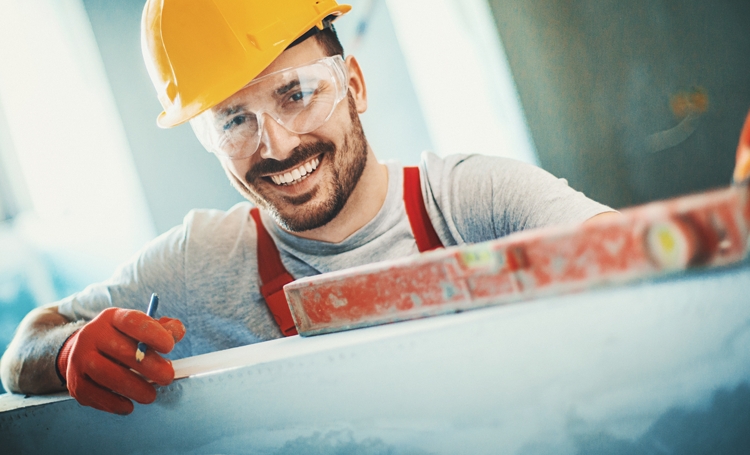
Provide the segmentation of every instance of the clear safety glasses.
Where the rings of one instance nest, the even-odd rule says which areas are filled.
[[[234,160],[248,158],[257,151],[262,140],[265,114],[293,133],[300,134],[312,132],[324,124],[331,116],[338,103],[347,95],[347,74],[344,60],[339,54],[318,60],[300,67],[281,70],[254,80],[230,98],[217,106],[204,112],[191,121],[196,134],[205,147],[214,153]]]

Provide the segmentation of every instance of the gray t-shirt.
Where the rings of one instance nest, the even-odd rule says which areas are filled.
[[[60,313],[72,320],[93,318],[102,310],[111,306],[143,310],[152,291],[160,295],[159,315],[179,318],[187,328],[186,336],[168,357],[175,359],[282,337],[259,291],[256,252],[256,228],[249,213],[250,203],[240,203],[228,210],[193,210],[185,217],[184,222],[149,243],[107,281],[92,285],[58,303]],[[425,152],[421,160],[422,191],[430,218],[443,244],[448,246],[492,240],[521,230],[565,223],[578,223],[610,209],[571,189],[566,182],[536,167],[509,159],[476,155],[455,155],[444,158]],[[379,213],[367,224],[342,242],[335,244],[300,238],[280,229],[271,218],[262,213],[264,223],[279,248],[283,264],[295,279],[379,261],[404,257],[418,252],[403,203],[403,167],[397,163],[387,163],[389,179],[386,199]]]

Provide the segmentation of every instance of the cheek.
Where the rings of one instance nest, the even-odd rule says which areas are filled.
[[[250,169],[250,165],[249,160],[230,160],[222,157],[221,162],[222,166],[227,174],[231,174],[239,180],[245,183],[245,176]]]
[[[346,100],[344,100],[338,104],[332,116],[326,122],[313,132],[317,139],[328,141],[331,141],[339,147],[341,146],[345,135],[351,128],[351,120]]]

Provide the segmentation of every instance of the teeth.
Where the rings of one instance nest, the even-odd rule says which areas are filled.
[[[270,177],[273,182],[278,185],[283,185],[292,183],[313,172],[318,166],[321,161],[317,158],[312,160],[299,166],[298,168],[284,174],[272,175]]]

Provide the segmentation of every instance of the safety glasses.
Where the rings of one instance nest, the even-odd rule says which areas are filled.
[[[234,160],[248,158],[257,151],[262,140],[265,119],[266,115],[293,133],[300,134],[312,132],[324,124],[331,116],[339,102],[347,95],[347,74],[344,59],[339,55],[319,59],[303,66],[281,70],[254,80],[226,101],[194,118],[191,123],[201,143],[209,150],[218,155]]]

